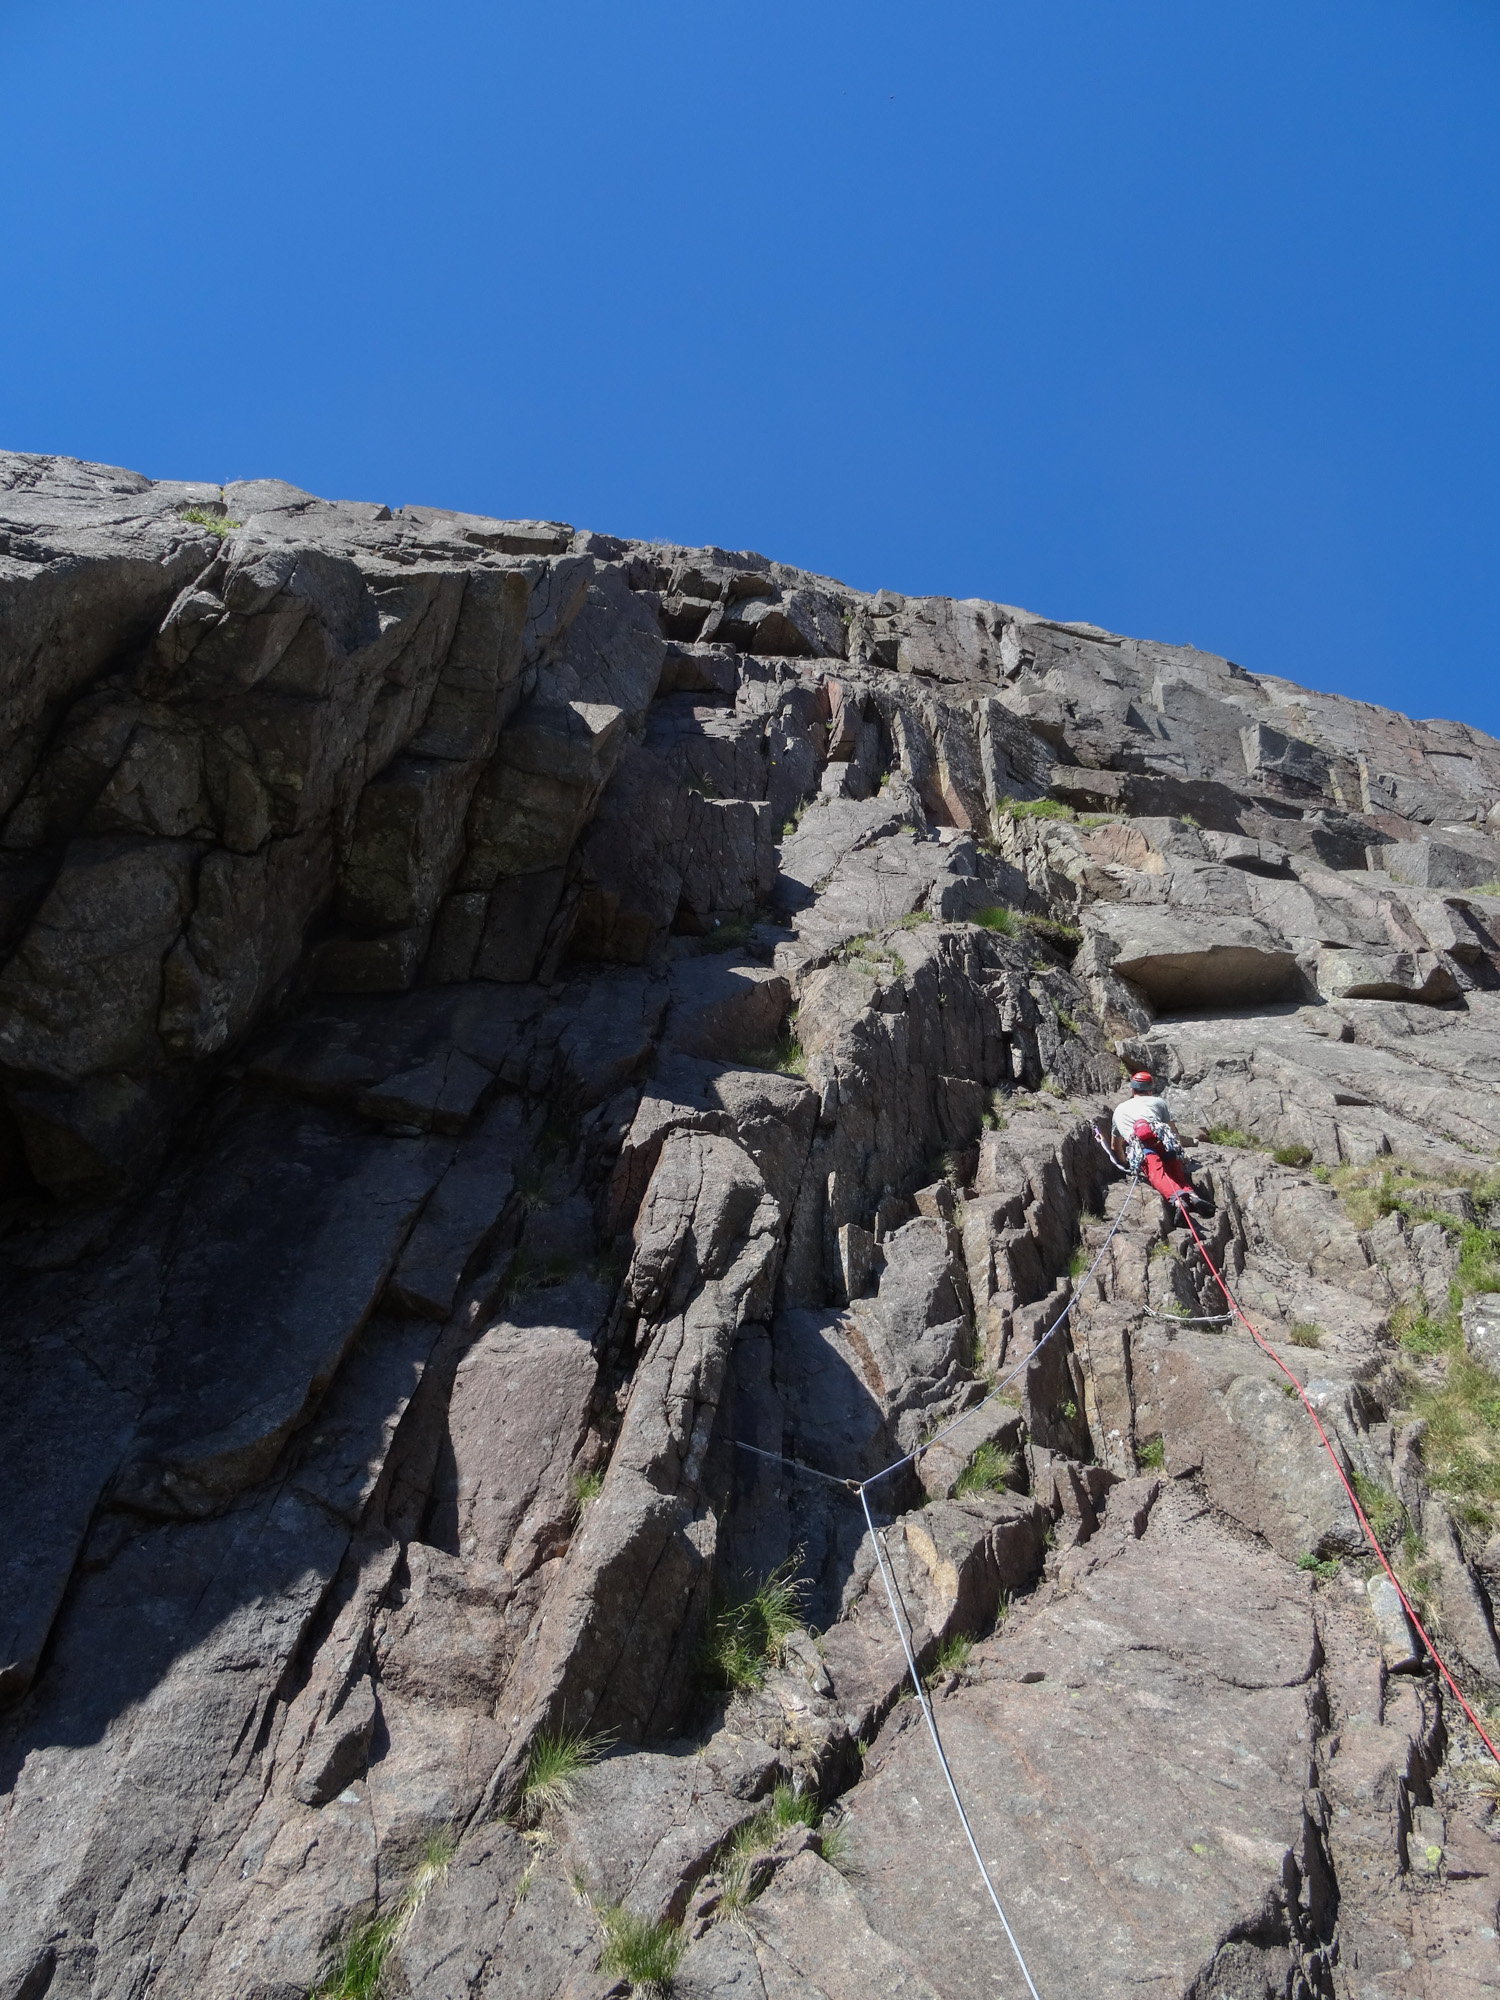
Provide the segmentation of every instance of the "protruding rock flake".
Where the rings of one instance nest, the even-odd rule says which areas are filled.
[[[954,1808],[906,1662],[909,1649],[988,1876],[1042,2000],[1463,2000],[1500,1991],[1500,1774],[1421,1638],[1424,1628],[1486,1732],[1500,1694],[1500,741],[1010,605],[866,594],[753,553],[647,544],[549,522],[321,499],[279,481],[179,484],[70,460],[0,454],[0,1269],[7,1519],[0,1560],[0,2000],[581,2000],[670,1988],[683,2000],[1024,2000],[1023,1977]],[[1110,1151],[1110,1114],[1139,1070],[1167,1100],[1203,1208],[1186,1222]]]

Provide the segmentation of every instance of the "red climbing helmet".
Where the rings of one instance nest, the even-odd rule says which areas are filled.
[[[1133,1092],[1144,1093],[1154,1090],[1154,1078],[1151,1072],[1142,1071],[1130,1076],[1130,1087]]]

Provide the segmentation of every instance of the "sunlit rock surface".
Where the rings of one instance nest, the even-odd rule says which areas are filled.
[[[690,2000],[1020,1995],[1020,1976],[951,1810],[852,1481],[916,1455],[869,1491],[886,1558],[978,1840],[1040,1991],[1197,2000],[1462,2000],[1500,1990],[1493,1788],[1287,1379],[1226,1311],[1202,1254],[1150,1193],[1128,1194],[1090,1129],[1133,1068],[1159,1073],[1216,1207],[1203,1243],[1310,1398],[1413,1600],[1475,1705],[1500,1701],[1492,1593],[1500,1584],[1500,1256],[1500,742],[1303,689],[1212,656],[985,604],[869,596],[752,554],[636,543],[555,524],[321,500],[278,482],[179,485],[69,460],[0,455],[0,1207],[8,1522],[0,1546],[0,2000],[285,2000],[348,1991],[358,1955],[412,2000],[601,2000],[651,1969],[618,1945],[624,1919],[655,1926]],[[790,1630],[719,1672],[725,1605],[790,1578]],[[572,1732],[594,1760],[541,1794],[538,1749]]]

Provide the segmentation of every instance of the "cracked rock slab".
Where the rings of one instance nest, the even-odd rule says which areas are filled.
[[[1042,1993],[1178,1998],[1231,1938],[1251,1925],[1281,1932],[1287,1951],[1303,1915],[1286,1901],[1301,1869],[1317,1643],[1307,1585],[1268,1555],[1218,1534],[1180,1493],[1159,1501],[1144,1535],[1107,1532],[1066,1559],[1050,1601],[976,1651],[977,1682],[957,1684],[937,1705],[939,1727],[988,1867]],[[925,1730],[911,1705],[844,1806],[852,1863],[848,1890],[914,1987],[954,2000],[1025,1993],[968,1850]],[[791,1906],[783,1889],[774,1942],[819,1981],[841,1920],[810,1896]]]

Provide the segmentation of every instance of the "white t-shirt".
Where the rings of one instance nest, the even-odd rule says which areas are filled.
[[[1137,1121],[1145,1120],[1156,1126],[1171,1125],[1171,1116],[1166,1100],[1160,1095],[1133,1095],[1114,1110],[1112,1123],[1114,1129],[1127,1143],[1135,1137],[1134,1128]]]

